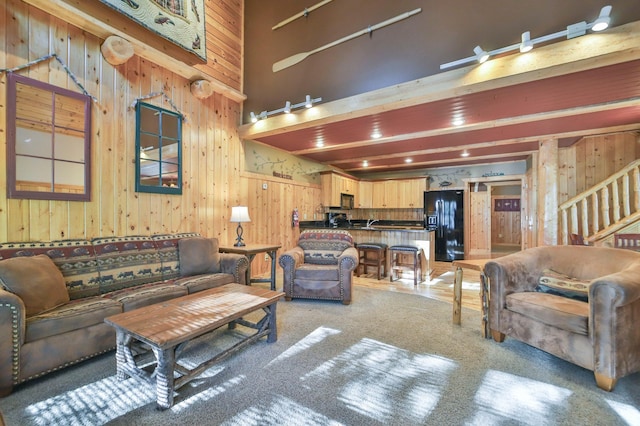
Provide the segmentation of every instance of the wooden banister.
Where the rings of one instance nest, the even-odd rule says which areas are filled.
[[[602,237],[608,230],[612,232],[629,223],[631,218],[636,218],[640,213],[640,159],[632,162],[622,169],[601,182],[561,204],[558,209],[561,229],[562,244],[569,244],[570,234],[578,234],[591,241],[597,236]]]

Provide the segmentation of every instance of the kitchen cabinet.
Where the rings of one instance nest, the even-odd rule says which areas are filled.
[[[426,178],[416,178],[412,179],[403,179],[380,181],[373,182],[373,202],[372,208],[423,208],[423,203],[424,191],[426,191]]]
[[[397,208],[424,208],[424,193],[426,190],[426,178],[419,178],[417,179],[408,179],[398,180],[398,197]]]
[[[386,180],[384,181],[375,181],[373,184],[373,208],[397,208],[398,201],[398,197],[397,193],[398,189],[397,181],[393,180]]]
[[[360,181],[358,188],[358,195],[356,198],[356,204],[357,208],[373,208],[373,182],[369,181]]]
[[[322,197],[324,206],[328,206],[335,207],[340,206],[340,194],[342,193],[354,195],[354,205],[358,206],[358,180],[339,175],[339,174],[331,172],[321,173]]]

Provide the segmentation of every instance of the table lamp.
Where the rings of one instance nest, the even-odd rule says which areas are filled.
[[[241,223],[246,222],[251,222],[249,215],[247,206],[233,206],[231,215],[230,222],[234,223],[238,223],[237,230],[236,229],[237,237],[236,244],[235,242],[234,246],[239,247],[245,246],[245,244],[242,237],[243,233],[243,229]]]

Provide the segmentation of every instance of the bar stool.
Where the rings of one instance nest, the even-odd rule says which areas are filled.
[[[392,283],[397,272],[401,272],[405,270],[412,270],[414,278],[414,285],[417,285],[422,279],[421,260],[422,248],[412,245],[394,245],[389,248],[389,255],[391,264],[390,279]],[[410,263],[402,257],[412,256],[412,260]]]
[[[359,263],[356,272],[356,276],[360,277],[360,267],[362,266],[363,273],[367,274],[367,266],[376,266],[377,270],[377,279],[381,280],[380,270],[382,266],[383,272],[382,277],[385,277],[387,273],[387,259],[388,247],[386,244],[380,243],[367,242],[365,243],[359,243],[355,245],[358,251]]]

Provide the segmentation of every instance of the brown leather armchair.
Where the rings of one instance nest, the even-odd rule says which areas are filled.
[[[294,298],[338,300],[345,304],[350,304],[352,297],[352,282],[353,272],[358,264],[358,255],[353,243],[353,238],[347,231],[332,229],[321,230],[315,229],[302,231],[298,241],[298,245],[282,254],[279,259],[279,263],[284,272],[283,284],[285,295],[285,300],[289,301]]]
[[[490,261],[485,265],[484,272],[490,284],[489,324],[494,340],[501,342],[509,336],[594,372],[597,386],[611,392],[619,378],[640,371],[640,328],[637,323],[640,313],[640,253],[612,248],[576,246],[549,246],[529,249]],[[587,302],[555,294],[543,285],[551,283],[563,292],[568,288],[579,289],[581,285],[571,284],[576,282],[587,283],[581,290]]]

